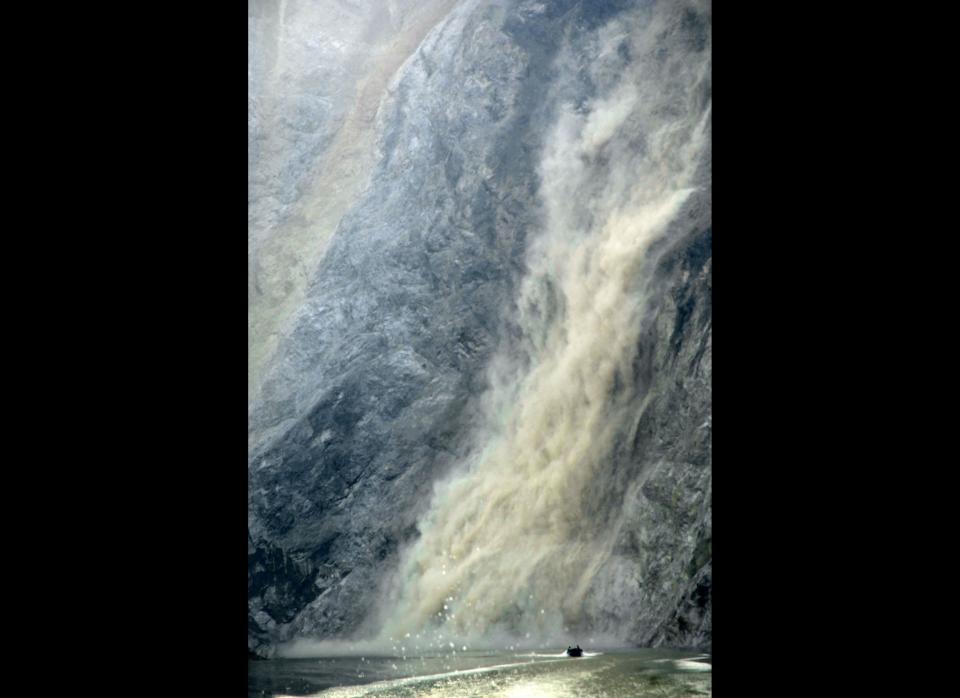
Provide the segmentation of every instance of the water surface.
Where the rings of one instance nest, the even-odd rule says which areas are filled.
[[[712,692],[711,656],[688,650],[654,649],[588,651],[583,658],[566,658],[561,653],[469,651],[427,656],[368,656],[279,659],[248,662],[248,696],[304,696],[321,695],[325,698],[418,696],[467,698],[484,696],[544,698],[566,696],[603,697],[650,696],[711,696]]]

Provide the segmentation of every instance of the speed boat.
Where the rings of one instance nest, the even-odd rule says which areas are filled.
[[[583,651],[578,645],[572,649],[569,645],[565,653],[569,657],[581,657]]]

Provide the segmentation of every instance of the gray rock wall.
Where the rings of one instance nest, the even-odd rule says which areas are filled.
[[[647,401],[637,415],[633,437],[622,452],[623,466],[631,473],[620,513],[614,549],[605,568],[598,574],[591,598],[607,601],[602,605],[590,604],[590,613],[616,627],[625,618],[632,618],[627,638],[641,646],[711,647],[712,448],[711,363],[712,333],[711,296],[712,265],[711,230],[697,231],[664,259],[659,271],[665,279],[652,327],[643,336],[635,358],[650,383]]]
[[[476,446],[475,424],[482,419],[491,358],[523,341],[515,314],[517,291],[529,265],[530,240],[540,235],[543,217],[539,193],[544,136],[560,104],[589,102],[599,88],[587,68],[596,31],[638,3],[559,0],[552,2],[463,2],[447,7],[386,84],[373,121],[369,172],[336,220],[336,232],[325,242],[309,235],[283,249],[292,254],[303,244],[315,258],[284,324],[271,329],[274,345],[264,354],[250,408],[249,507],[249,647],[268,655],[277,644],[298,637],[331,638],[373,634],[384,581],[399,566],[402,548],[415,539],[437,479],[457,468]],[[702,645],[710,643],[710,253],[709,196],[692,203],[657,266],[649,320],[632,359],[639,384],[631,434],[610,456],[610,500],[602,503],[617,534],[611,554],[594,581],[583,622],[641,644]],[[251,217],[265,230],[262,220],[296,208],[300,190],[282,172],[309,173],[346,117],[343,105],[334,99],[322,118],[303,117],[317,128],[276,147],[274,162],[303,162],[264,176],[251,190]],[[283,97],[295,116],[324,96],[324,88],[305,80],[297,98]],[[269,140],[255,108],[251,107],[252,141]],[[250,23],[262,35],[271,25],[259,9]],[[563,47],[580,46],[572,68]],[[250,78],[255,101],[262,82]],[[694,39],[707,30],[696,26],[688,32]]]

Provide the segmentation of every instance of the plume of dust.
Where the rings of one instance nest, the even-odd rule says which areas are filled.
[[[522,359],[504,354],[495,360],[487,402],[492,434],[465,469],[436,487],[431,509],[420,525],[421,536],[406,553],[381,638],[397,638],[423,634],[440,639],[468,638],[475,643],[497,637],[569,638],[569,629],[582,623],[581,604],[597,571],[609,555],[613,539],[596,494],[617,496],[599,486],[612,451],[638,407],[632,366],[645,309],[651,244],[662,238],[693,191],[698,163],[709,143],[709,100],[704,97],[709,78],[709,42],[695,51],[681,30],[682,4],[659,10],[642,28],[627,18],[599,30],[600,58],[587,68],[600,93],[585,109],[564,105],[547,141],[540,167],[544,230],[529,252],[529,270],[521,288],[518,318],[526,339]],[[624,67],[617,45],[626,44],[634,59]]]

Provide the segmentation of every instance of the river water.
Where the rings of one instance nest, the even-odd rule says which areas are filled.
[[[566,658],[562,653],[469,651],[438,655],[397,657],[392,656],[300,658],[253,661],[248,664],[248,696],[322,696],[332,698],[394,696],[539,698],[578,696],[587,697],[712,696],[711,656],[688,650],[654,649],[589,651],[581,658]]]

